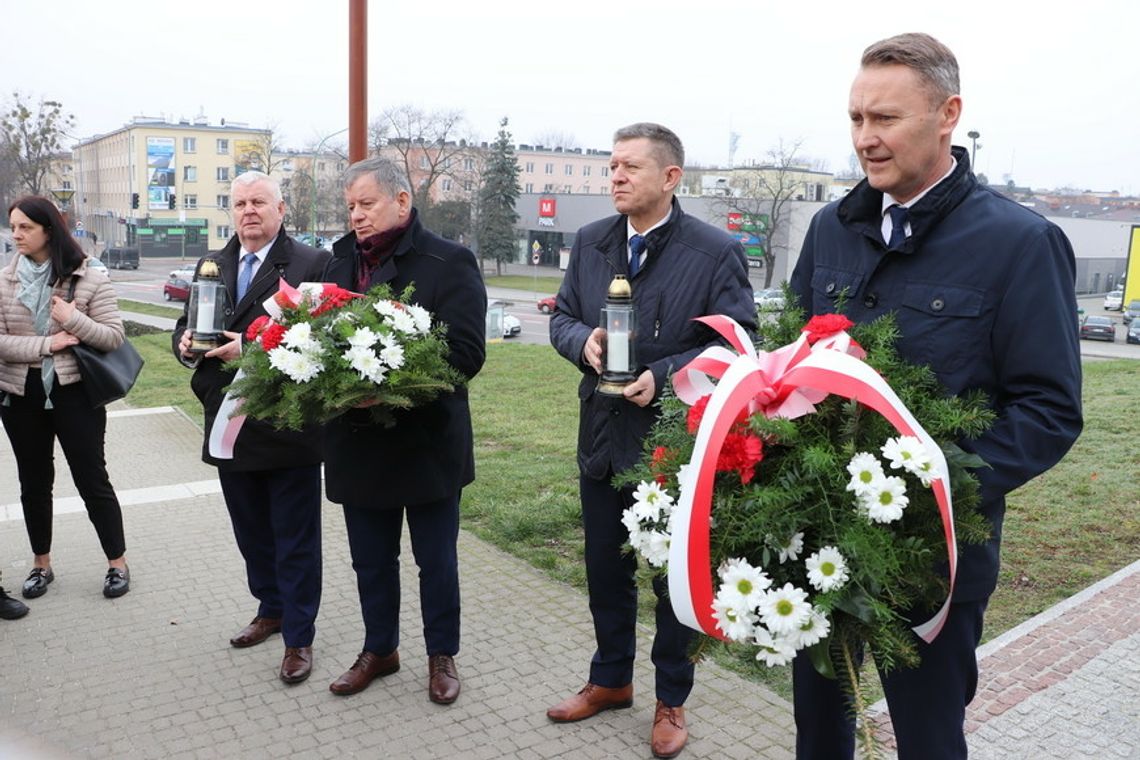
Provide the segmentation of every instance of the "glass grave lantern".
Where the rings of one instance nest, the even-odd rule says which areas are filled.
[[[188,325],[191,330],[191,340],[190,351],[194,353],[204,353],[218,347],[223,341],[223,332],[228,311],[228,296],[216,262],[212,260],[205,260],[200,265],[196,278],[191,285],[188,303]]]
[[[603,370],[597,392],[612,396],[622,396],[624,388],[636,379],[635,370],[637,363],[634,348],[636,333],[636,322],[630,283],[624,275],[616,275],[608,288],[606,301],[600,312],[600,323],[606,331],[606,340],[603,355]]]

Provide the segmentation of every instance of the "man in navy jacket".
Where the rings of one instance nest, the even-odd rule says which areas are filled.
[[[375,678],[396,672],[401,665],[398,652],[400,593],[399,560],[402,524],[406,515],[415,562],[420,569],[420,601],[428,660],[428,696],[434,703],[451,704],[459,695],[460,683],[454,660],[460,644],[460,598],[457,549],[461,489],[474,480],[473,434],[466,387],[459,387],[421,407],[396,412],[395,424],[389,427],[373,422],[367,409],[354,409],[330,422],[324,431],[326,492],[330,501],[342,504],[365,628],[364,646],[355,663],[329,687],[334,694],[345,696],[364,690]],[[485,359],[486,290],[473,252],[424,228],[412,203],[410,188],[404,172],[391,161],[374,158],[355,163],[344,172],[343,184],[352,232],[336,242],[324,279],[361,293],[384,282],[397,294],[414,284],[412,301],[432,313],[434,322],[447,324],[448,363],[470,380],[480,371]]]
[[[579,721],[606,709],[631,706],[636,620],[635,558],[621,550],[629,535],[620,522],[622,511],[632,505],[632,488],[614,489],[611,478],[640,460],[644,438],[660,413],[657,403],[669,377],[717,339],[714,333],[693,318],[713,314],[729,315],[749,331],[755,330],[756,316],[743,249],[730,235],[683,213],[673,193],[682,176],[683,149],[676,135],[661,125],[641,123],[617,130],[611,164],[612,195],[619,214],[588,225],[578,231],[550,325],[551,345],[581,371],[578,456],[589,598],[597,642],[586,687],[547,712],[553,722]],[[656,672],[657,707],[650,746],[657,757],[674,757],[688,740],[683,705],[693,685],[694,667],[687,654],[694,633],[678,622],[659,578],[654,587],[657,594],[657,628],[652,654]],[[606,333],[598,322],[610,283],[616,274],[629,275],[638,328],[634,343],[638,376],[620,398],[597,393]]]
[[[1060,228],[976,182],[965,149],[951,146],[951,136],[961,114],[957,63],[951,51],[927,34],[903,34],[867,47],[851,91],[849,109],[854,147],[867,177],[847,197],[820,210],[811,225],[790,285],[809,314],[833,313],[841,296],[845,315],[860,323],[894,311],[901,335],[898,346],[905,358],[930,365],[952,395],[978,388],[987,394],[998,416],[995,425],[979,439],[960,443],[986,460],[990,468],[980,470],[982,509],[994,528],[987,544],[967,547],[960,553],[959,572],[947,624],[932,644],[919,643],[920,667],[882,674],[901,759],[965,758],[964,713],[978,682],[975,649],[981,638],[983,613],[997,580],[1005,494],[1057,464],[1081,432],[1081,370],[1075,318],[1074,254]],[[835,683],[817,675],[807,657],[797,657],[793,665],[798,758],[850,758],[854,750],[850,705]]]

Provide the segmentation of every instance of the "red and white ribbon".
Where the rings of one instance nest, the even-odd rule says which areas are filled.
[[[861,360],[863,350],[843,331],[809,345],[806,336],[773,352],[755,352],[743,329],[733,319],[720,315],[698,318],[718,332],[736,349],[736,354],[722,347],[709,348],[678,372],[672,380],[678,397],[690,405],[711,391],[711,396],[698,430],[692,459],[681,477],[679,500],[673,512],[668,577],[669,591],[674,612],[684,625],[723,640],[712,613],[714,594],[709,543],[710,518],[716,463],[726,436],[742,409],[790,419],[814,412],[814,405],[832,394],[851,399],[882,414],[901,434],[919,438],[930,455],[936,476],[930,484],[940,511],[949,558],[949,589],[952,594],[957,568],[957,551],[947,466],[941,450],[880,375]],[[934,617],[912,629],[927,642],[933,641],[946,621],[951,593]]]

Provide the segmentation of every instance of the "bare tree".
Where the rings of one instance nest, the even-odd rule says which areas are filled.
[[[272,124],[256,138],[237,141],[235,145],[235,164],[243,170],[258,170],[270,175],[284,160],[284,148],[276,124]]]
[[[19,189],[35,195],[42,195],[46,189],[44,184],[50,172],[52,158],[61,152],[63,140],[69,136],[69,130],[75,125],[74,115],[64,112],[61,102],[41,98],[38,105],[34,107],[18,92],[14,92],[10,102],[0,115],[0,133],[5,150],[4,161],[11,162]]]
[[[558,148],[565,150],[571,150],[580,146],[575,136],[571,133],[553,129],[547,129],[537,134],[534,138],[534,144],[542,146],[549,149]]]
[[[422,211],[434,202],[434,192],[441,177],[464,183],[476,179],[477,175],[465,176],[474,170],[474,155],[477,151],[471,142],[462,111],[455,110],[425,111],[409,104],[385,109],[369,128],[372,153],[390,157],[403,167],[413,192],[413,200]]]
[[[804,198],[805,190],[802,173],[810,168],[798,154],[802,145],[801,139],[788,144],[781,140],[777,146],[768,150],[764,164],[743,168],[737,166],[732,183],[733,193],[716,203],[728,212],[739,215],[740,232],[750,238],[745,244],[746,249],[756,250],[763,259],[765,288],[771,286],[777,254],[776,247],[786,248],[785,244],[776,242],[786,223],[788,201]]]

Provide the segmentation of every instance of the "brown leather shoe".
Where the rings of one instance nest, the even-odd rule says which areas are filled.
[[[287,684],[295,684],[306,680],[311,674],[313,656],[311,647],[286,647],[279,674],[280,680]]]
[[[685,746],[688,736],[685,719],[684,706],[669,707],[657,700],[654,722],[651,737],[651,750],[656,758],[672,758],[677,756]]]
[[[233,647],[240,648],[250,647],[263,642],[272,634],[280,632],[281,628],[281,618],[273,618],[255,617],[249,624],[230,639],[230,643]]]
[[[553,722],[572,722],[591,717],[604,710],[632,707],[633,684],[615,688],[602,687],[588,682],[581,691],[548,710],[547,717]]]
[[[460,692],[460,683],[453,657],[448,655],[430,655],[429,660],[429,697],[431,701],[440,704],[451,704],[456,700]]]
[[[383,657],[366,650],[360,653],[353,666],[332,683],[329,688],[332,693],[341,696],[348,696],[364,690],[374,679],[395,673],[400,669],[398,649]]]

